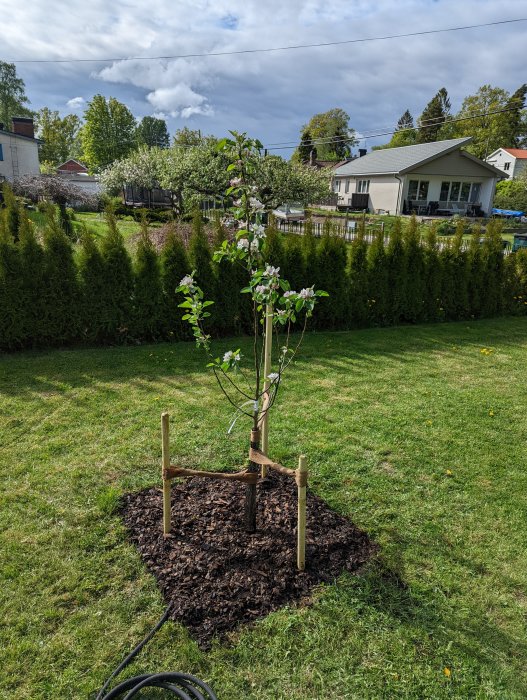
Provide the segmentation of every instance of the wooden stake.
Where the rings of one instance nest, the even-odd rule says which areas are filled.
[[[273,307],[270,303],[266,305],[265,328],[264,359],[264,394],[263,409],[265,412],[261,426],[261,448],[264,454],[268,455],[269,421],[269,412],[268,408],[269,400],[269,389],[272,381],[267,378],[271,372],[272,353],[273,311]],[[261,465],[261,475],[263,479],[267,474],[267,465]]]
[[[306,527],[306,511],[307,471],[307,461],[305,455],[299,456],[299,464],[296,475],[296,479],[298,495],[298,511],[297,534],[297,566],[300,571],[305,570],[305,549]]]
[[[161,415],[162,447],[162,469],[163,491],[163,530],[164,536],[169,535],[171,528],[171,482],[168,476],[168,470],[170,466],[169,437],[169,414],[164,411]]]

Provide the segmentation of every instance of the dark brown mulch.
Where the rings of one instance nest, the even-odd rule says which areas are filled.
[[[332,511],[324,501],[308,491],[307,512],[306,571],[300,573],[296,567],[296,517],[297,509],[296,486],[292,478],[273,473],[258,485],[257,533],[248,536],[243,529],[243,504],[245,485],[235,482],[192,478],[172,486],[172,536],[164,538],[162,532],[162,492],[154,488],[126,495],[123,500],[122,515],[133,542],[138,548],[144,561],[157,580],[165,599],[174,603],[171,618],[184,624],[201,646],[207,647],[214,635],[223,636],[240,625],[264,616],[284,605],[306,600],[318,584],[335,580],[343,571],[354,572],[370,558],[377,547],[352,522]]]

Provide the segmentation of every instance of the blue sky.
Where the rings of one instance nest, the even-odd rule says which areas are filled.
[[[458,32],[365,43],[274,52],[172,60],[91,62],[71,64],[17,64],[34,110],[44,106],[81,115],[93,94],[113,95],[127,104],[137,118],[151,114],[166,118],[171,134],[183,125],[222,137],[230,129],[245,131],[267,144],[297,141],[300,130],[313,114],[339,106],[350,114],[350,125],[362,134],[392,127],[407,107],[416,118],[430,99],[443,85],[448,90],[454,111],[460,107],[463,97],[487,83],[513,91],[527,80],[525,69],[527,22]],[[111,58],[217,52],[338,41],[527,17],[527,0],[377,0],[329,0],[246,2],[234,0],[151,0],[147,3],[131,0],[108,3],[104,0],[34,0],[30,3],[2,0],[2,60],[30,59]],[[368,147],[388,139],[367,139],[361,145]],[[276,151],[287,157],[291,150]]]

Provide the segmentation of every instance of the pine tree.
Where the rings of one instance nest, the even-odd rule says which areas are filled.
[[[195,209],[193,214],[192,225],[192,232],[189,241],[189,255],[191,266],[196,270],[195,279],[197,284],[204,292],[205,299],[213,300],[214,290],[214,280],[211,261],[212,257],[209,241],[205,232],[201,213],[199,209]]]
[[[312,220],[309,217],[304,226],[304,230],[301,242],[302,242],[303,255],[304,261],[305,277],[302,284],[302,287],[310,286],[314,284],[318,285],[319,274],[318,272],[317,241],[314,235]]]
[[[301,237],[295,234],[290,234],[285,237],[285,244],[283,252],[281,276],[289,281],[292,289],[298,291],[310,283],[306,281],[306,274],[304,254]]]
[[[266,236],[264,248],[264,254],[266,262],[267,262],[275,267],[283,268],[284,264],[284,250],[282,234],[278,231],[273,222],[266,228]]]
[[[437,246],[437,239],[436,226],[432,224],[427,231],[426,244],[424,252],[424,319],[431,322],[434,322],[442,318],[444,310],[441,304],[442,273],[440,259]]]
[[[298,160],[302,163],[310,163],[311,158],[316,159],[317,157],[317,150],[312,138],[311,133],[307,127],[302,133],[301,137],[301,141],[299,145],[297,150],[297,154]]]
[[[49,208],[46,215],[47,220],[44,235],[44,269],[46,284],[44,294],[45,301],[43,330],[44,342],[48,345],[59,345],[69,344],[79,339],[81,322],[80,305],[80,293],[72,246],[56,217],[54,210]]]
[[[421,244],[417,220],[413,214],[405,229],[404,237],[404,241],[406,264],[406,283],[404,299],[404,310],[403,315],[405,320],[411,323],[417,323],[423,320],[424,316],[424,301],[425,293],[424,276],[425,272],[424,267],[424,252]]]
[[[215,297],[217,301],[215,310],[215,317],[218,333],[223,336],[231,335],[241,332],[240,303],[251,301],[248,295],[243,295],[243,299],[240,299],[239,287],[237,283],[235,264],[229,260],[225,259],[214,264],[215,269],[216,291]],[[226,238],[225,230],[218,215],[214,220],[215,235],[214,250],[219,249]]]
[[[112,208],[108,207],[105,212],[107,231],[101,243],[101,252],[104,264],[104,315],[102,331],[105,337],[105,342],[125,342],[129,335],[132,318],[134,282],[131,259],[124,245],[123,239],[118,229],[115,214]]]
[[[19,230],[20,239],[19,244],[21,260],[21,270],[24,302],[25,332],[25,346],[30,347],[41,347],[44,343],[45,291],[47,284],[45,270],[45,257],[43,248],[37,240],[32,226],[26,218],[21,223]]]
[[[161,253],[161,272],[164,297],[164,327],[166,337],[171,340],[185,340],[191,337],[189,324],[182,321],[183,310],[177,306],[183,299],[175,292],[182,278],[190,272],[190,265],[185,247],[183,242],[176,232],[174,223],[172,224]]]
[[[3,181],[2,192],[4,203],[4,209],[0,213],[3,217],[4,221],[4,225],[7,233],[15,243],[19,241],[19,229],[21,214],[21,205],[14,194],[13,191],[7,181]]]
[[[441,88],[438,92],[427,105],[419,118],[418,122],[417,143],[426,143],[438,140],[440,131],[442,126],[449,116],[451,104],[447,92],[445,88]]]
[[[105,267],[103,257],[92,236],[85,228],[81,237],[81,249],[78,261],[78,265],[81,299],[82,316],[81,333],[84,340],[90,343],[104,343],[106,338],[105,327],[105,321],[107,314],[107,305],[108,301],[105,286]]]
[[[461,320],[470,316],[469,284],[470,278],[470,270],[469,259],[467,251],[463,250],[463,238],[465,231],[465,227],[464,223],[461,219],[458,223],[453,243],[453,250],[454,252],[452,264],[454,288],[454,313],[452,317],[455,320]]]
[[[502,291],[504,282],[503,273],[503,250],[501,234],[502,228],[502,224],[494,220],[490,220],[487,225],[481,253],[482,258],[483,272],[485,283],[483,290],[481,304],[481,312],[483,316],[488,317],[496,316],[501,313]]]
[[[4,221],[0,228],[0,348],[6,350],[13,350],[23,347],[25,340],[25,307],[22,280],[22,267],[19,248],[12,241],[12,235]]]
[[[468,280],[468,288],[469,312],[471,317],[478,318],[482,315],[485,286],[484,271],[485,267],[482,252],[481,241],[481,230],[479,225],[475,225],[473,229],[468,254],[468,269],[469,273]]]
[[[344,240],[335,236],[332,231],[328,229],[317,246],[317,268],[318,278],[315,283],[317,288],[325,291],[330,295],[320,299],[318,311],[316,317],[316,327],[331,329],[341,329],[349,326],[349,289],[347,271],[347,248]]]
[[[362,226],[359,231],[357,236],[350,246],[350,251],[348,272],[349,280],[349,291],[350,325],[357,327],[364,327],[367,323],[369,314],[368,297],[369,287],[368,264],[368,247],[364,237],[364,227]]]
[[[375,233],[373,241],[368,251],[367,269],[368,271],[368,294],[369,316],[373,324],[378,325],[386,325],[389,321],[390,306],[389,301],[389,277],[388,264],[384,242],[384,231],[379,231]]]
[[[388,274],[388,285],[390,292],[390,298],[388,302],[388,320],[391,325],[396,325],[400,323],[404,316],[406,297],[407,275],[407,267],[406,254],[402,232],[401,221],[398,217],[394,224],[386,251]]]
[[[136,339],[154,341],[159,339],[161,335],[162,307],[162,289],[160,267],[157,252],[150,238],[146,216],[142,216],[141,231],[136,253],[134,275],[135,286],[134,299],[134,314],[133,333]]]

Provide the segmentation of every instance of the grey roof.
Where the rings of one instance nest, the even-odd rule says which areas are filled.
[[[335,170],[334,174],[339,176],[405,173],[429,161],[453,151],[470,142],[472,137],[460,138],[402,147],[377,150],[343,165]],[[482,162],[482,164],[488,166],[488,164]]]

